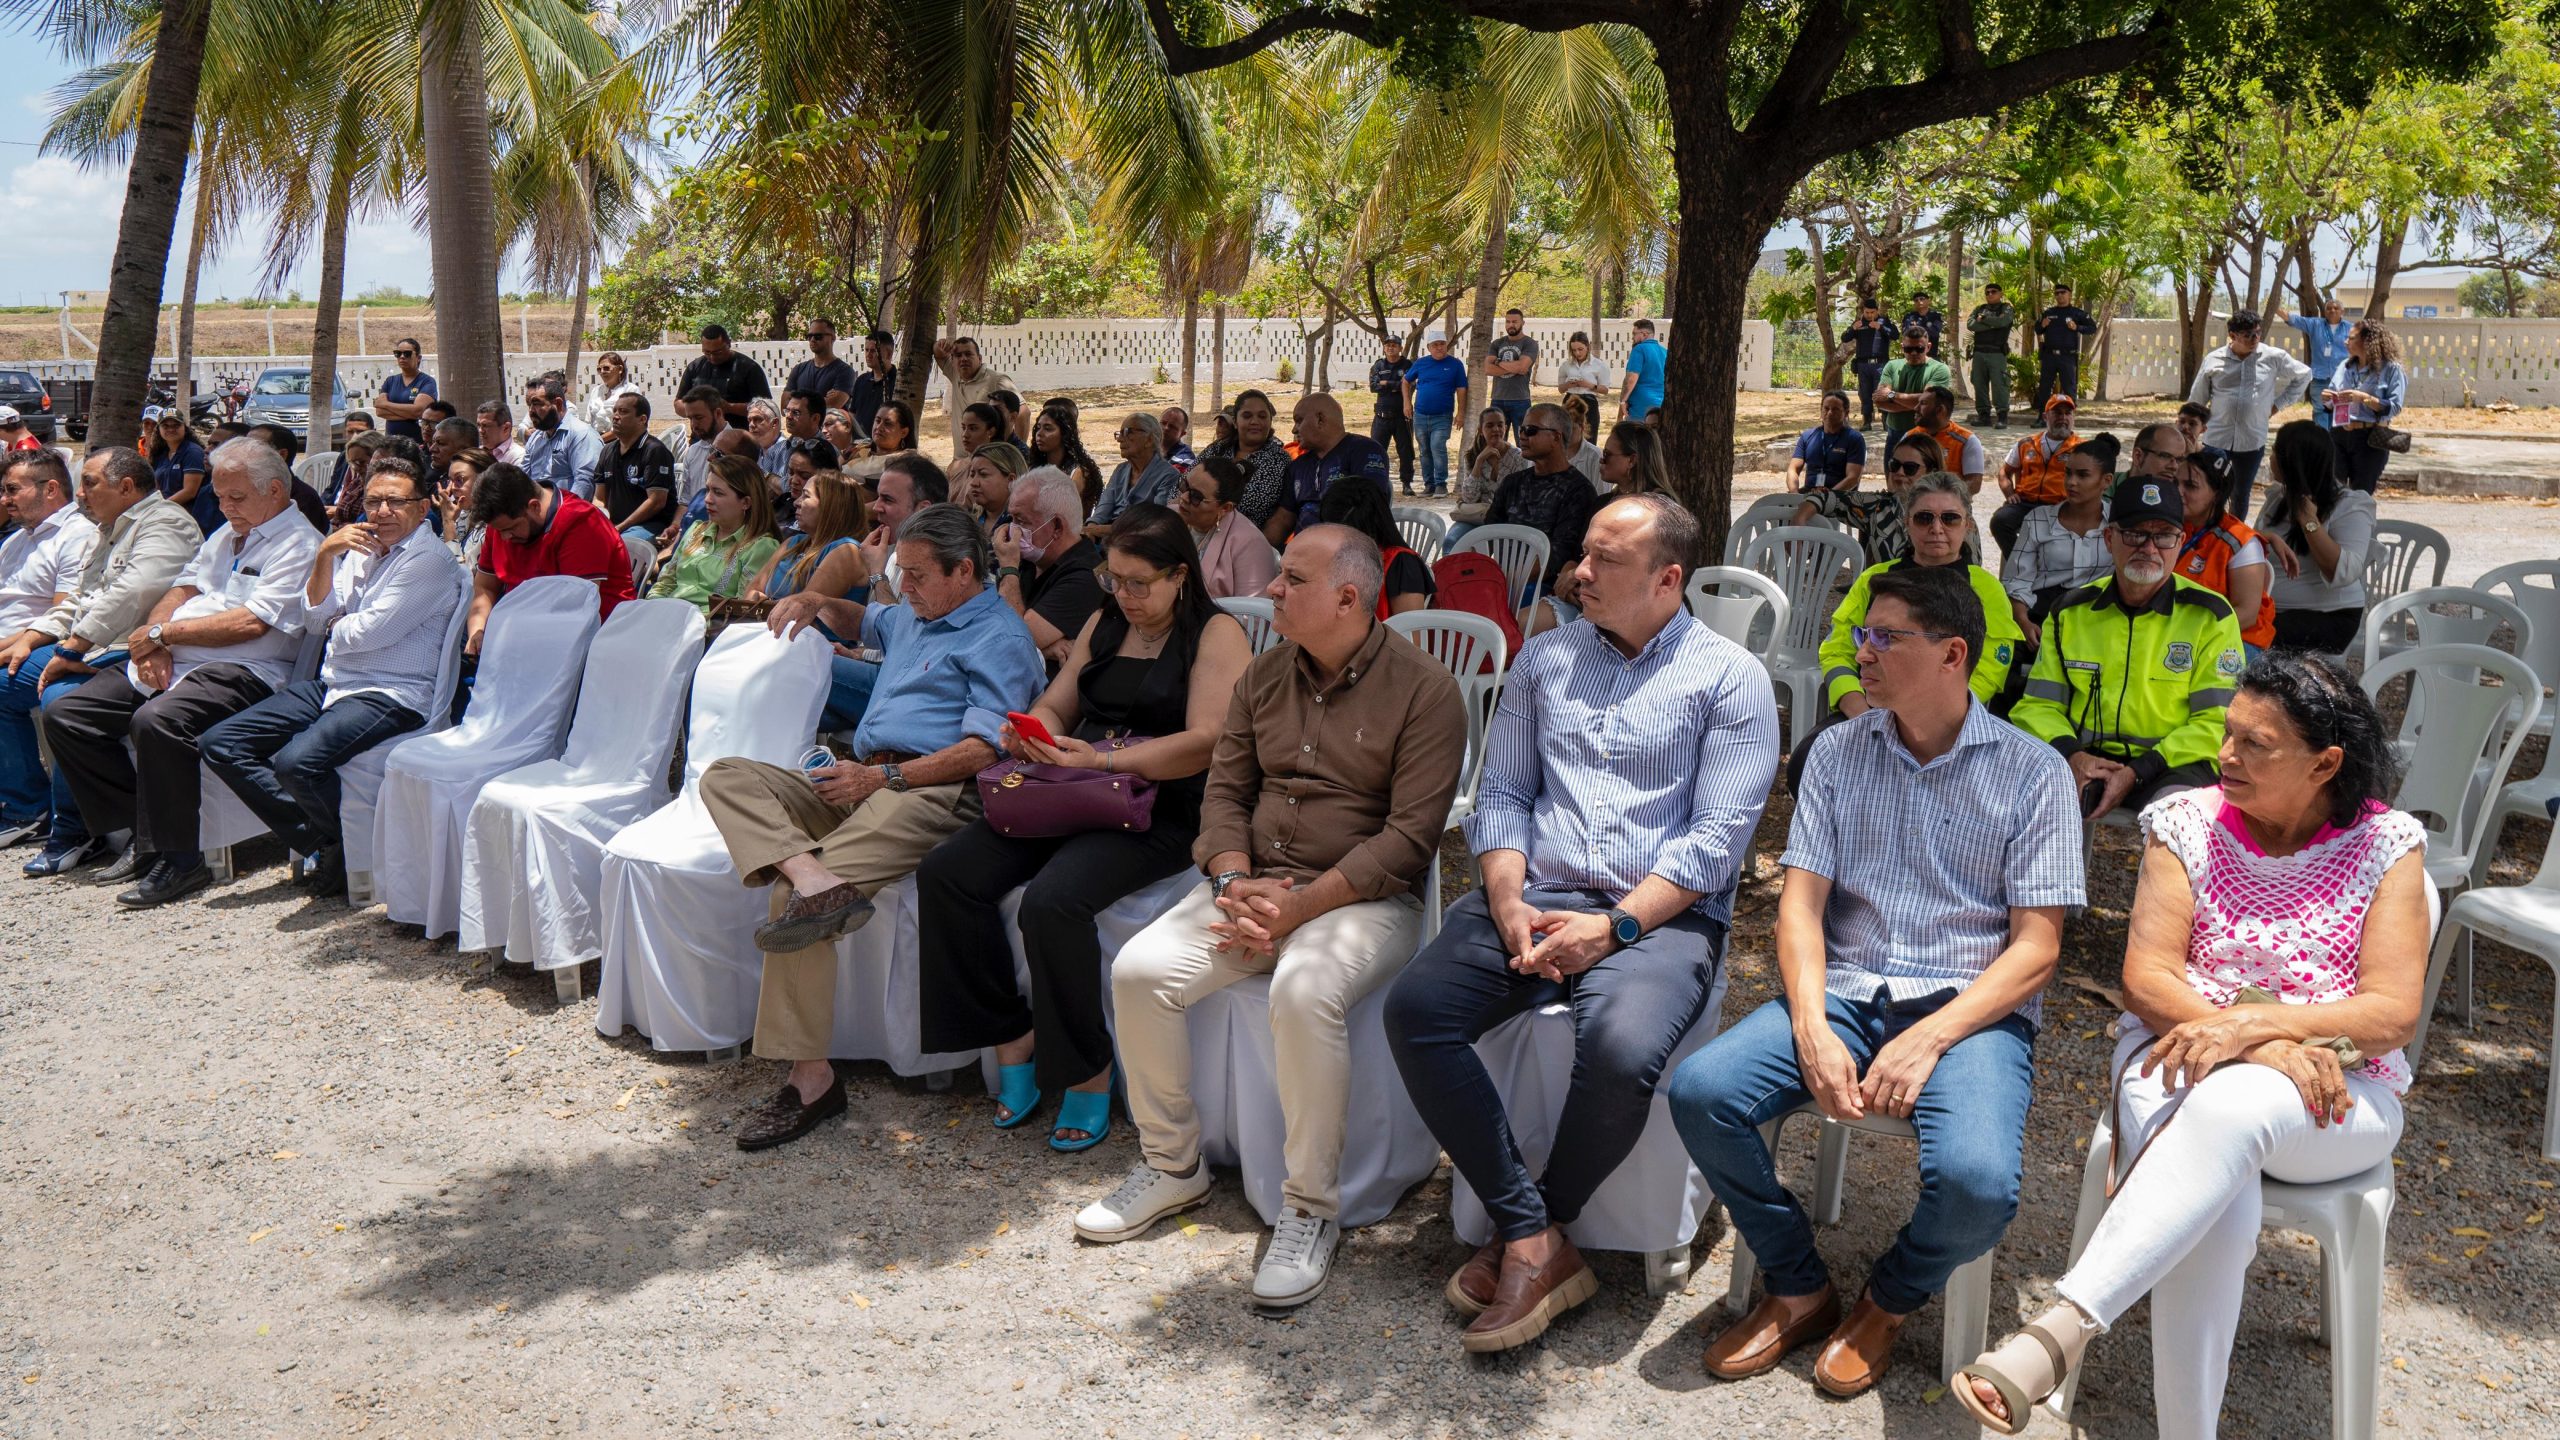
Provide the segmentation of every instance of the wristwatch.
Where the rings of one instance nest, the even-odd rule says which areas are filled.
[[[1247,872],[1243,870],[1228,870],[1212,877],[1213,899],[1222,899],[1231,885],[1240,879],[1247,878]]]
[[[1644,931],[1642,924],[1626,910],[1613,908],[1606,912],[1613,940],[1622,949],[1633,945],[1642,938]]]
[[[883,777],[885,789],[902,794],[908,790],[908,785],[898,763],[886,763],[880,767]]]
[[[155,623],[148,628],[146,633],[149,640],[156,644],[163,643],[163,637],[164,623]]]
[[[1007,578],[1018,578],[1021,573],[1020,567],[1016,565],[1005,565],[997,567],[996,578],[1000,582]]]
[[[2309,519],[2302,522],[2301,526],[2303,533],[2307,536],[2321,534],[2322,527],[2319,521],[2315,519]]]

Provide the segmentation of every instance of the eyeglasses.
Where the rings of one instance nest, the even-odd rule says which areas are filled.
[[[2128,545],[2136,549],[2148,547],[2155,550],[2168,551],[2177,549],[2184,540],[2184,532],[2180,530],[2143,530],[2139,531],[2118,531],[2119,534]]]
[[[1895,643],[1906,638],[1925,638],[1933,640],[1942,640],[1953,637],[1951,633],[1911,629],[1861,626],[1851,626],[1851,634],[1855,645],[1862,648],[1872,648],[1879,654],[1889,653]]]
[[[1524,423],[1518,427],[1517,433],[1523,436],[1542,434],[1562,434],[1559,428],[1535,424]]]
[[[1924,472],[1926,468],[1923,462],[1894,460],[1890,462],[1887,467],[1890,473],[1916,475]]]
[[[366,511],[392,509],[396,507],[425,503],[425,497],[417,496],[378,496],[369,494],[363,497],[362,506]]]
[[[1099,573],[1098,582],[1102,591],[1107,595],[1127,594],[1133,598],[1142,598],[1149,594],[1156,585],[1167,580],[1171,574],[1169,570],[1146,577],[1126,577],[1106,568]]]
[[[1960,512],[1916,512],[1911,515],[1908,522],[1911,526],[1941,528],[1962,528],[1966,522],[1966,517]]]

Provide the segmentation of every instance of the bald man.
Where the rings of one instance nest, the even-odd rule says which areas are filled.
[[[1387,452],[1372,439],[1347,433],[1340,403],[1330,394],[1316,393],[1300,398],[1292,412],[1293,432],[1302,453],[1289,465],[1290,503],[1276,509],[1264,529],[1273,546],[1283,545],[1295,530],[1317,523],[1318,502],[1332,481],[1344,475],[1359,475],[1373,480],[1383,492],[1392,495]]]

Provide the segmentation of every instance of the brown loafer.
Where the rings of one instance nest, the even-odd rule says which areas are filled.
[[[1852,1398],[1874,1387],[1889,1367],[1893,1344],[1906,1317],[1883,1311],[1869,1296],[1863,1295],[1827,1342],[1814,1367],[1814,1380],[1825,1391],[1839,1398]]]
[[[1826,1284],[1819,1304],[1798,1318],[1789,1322],[1779,1297],[1766,1295],[1737,1321],[1717,1336],[1704,1352],[1704,1368],[1712,1375],[1729,1381],[1750,1378],[1776,1368],[1793,1349],[1830,1330],[1839,1323],[1840,1307],[1836,1291]]]
[[[1569,1239],[1560,1239],[1558,1252],[1541,1267],[1504,1259],[1493,1303],[1476,1317],[1462,1334],[1462,1347],[1470,1353],[1493,1353],[1515,1348],[1543,1334],[1555,1317],[1589,1300],[1597,1292],[1597,1280]]]
[[[804,1136],[826,1120],[846,1113],[847,1099],[844,1081],[839,1073],[817,1101],[803,1102],[794,1086],[785,1082],[774,1097],[744,1115],[735,1133],[736,1147],[743,1151],[756,1151],[784,1144]]]
[[[1480,1247],[1450,1279],[1444,1292],[1450,1304],[1466,1319],[1471,1321],[1491,1307],[1497,1297],[1504,1243],[1498,1238]]]
[[[836,939],[868,919],[874,907],[853,884],[845,883],[813,895],[792,894],[780,912],[756,928],[754,938],[759,950],[768,953],[791,953]]]

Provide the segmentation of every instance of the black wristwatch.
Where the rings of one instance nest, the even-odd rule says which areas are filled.
[[[1622,909],[1613,908],[1605,912],[1609,921],[1612,938],[1622,950],[1638,942],[1644,934],[1644,927],[1634,916]]]
[[[1231,885],[1240,879],[1247,878],[1248,872],[1243,870],[1228,870],[1211,877],[1213,899],[1222,899]]]
[[[882,773],[885,788],[891,792],[905,793],[909,788],[898,763],[886,763],[879,767]]]

